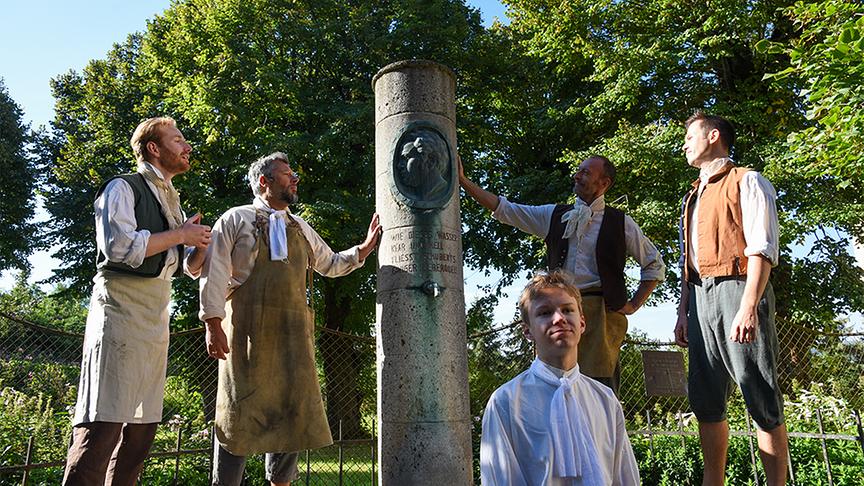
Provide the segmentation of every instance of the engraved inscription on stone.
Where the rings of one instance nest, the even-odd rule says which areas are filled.
[[[673,351],[642,351],[642,355],[646,395],[651,396],[686,396],[686,378],[682,353]]]
[[[405,227],[386,233],[382,242],[382,270],[386,266],[392,267],[394,271],[401,271],[409,273],[425,273],[434,272],[452,274],[457,275],[461,270],[461,259],[458,255],[460,235],[440,229],[429,229]]]
[[[451,186],[451,158],[447,143],[438,131],[430,127],[418,127],[407,131],[401,136],[395,148],[393,172],[397,188],[410,205],[427,208],[441,206],[449,199]]]

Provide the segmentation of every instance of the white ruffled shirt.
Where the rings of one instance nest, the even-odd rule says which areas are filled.
[[[200,289],[201,293],[201,307],[198,317],[203,321],[212,317],[224,318],[226,298],[229,292],[243,284],[252,272],[257,255],[255,222],[257,209],[262,209],[268,214],[273,211],[262,199],[256,197],[252,204],[231,208],[222,215],[214,225],[211,234],[211,241],[201,273]],[[359,247],[355,246],[338,253],[334,252],[309,224],[297,215],[291,215],[297,221],[312,250],[312,267],[317,273],[329,277],[338,277],[349,273],[362,266],[364,262],[359,259]]]
[[[536,359],[530,368],[496,390],[489,399],[483,417],[480,456],[481,483],[485,486],[589,486],[604,485],[627,486],[640,484],[638,466],[626,431],[623,413],[619,402],[609,388],[589,378],[581,376],[571,391],[573,403],[579,408],[584,435],[593,439],[599,473],[587,481],[580,477],[559,477],[550,422],[553,400],[560,387],[538,373],[542,369],[558,378],[578,373],[578,367],[565,372]]]
[[[578,287],[584,289],[600,286],[600,278],[596,260],[596,245],[605,210],[605,199],[601,195],[589,205],[577,198],[574,208],[580,206],[586,209],[579,209],[579,215],[574,215],[574,223],[580,223],[573,228],[573,236],[568,239],[569,246],[564,268],[573,273]],[[548,233],[555,205],[551,204],[535,206],[519,204],[508,201],[505,196],[499,196],[499,205],[492,214],[494,218],[501,222],[515,227],[525,232],[544,238]],[[625,214],[624,221],[626,254],[634,258],[641,268],[640,280],[665,280],[665,266],[659,252],[651,241],[644,235],[639,227],[630,216]]]

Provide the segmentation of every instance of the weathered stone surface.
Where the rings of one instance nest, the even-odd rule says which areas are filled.
[[[472,484],[472,465],[461,233],[456,155],[455,109],[455,78],[449,68],[426,61],[404,61],[384,67],[373,80],[376,97],[376,207],[384,229],[379,249],[378,294],[378,389],[380,478],[381,486],[427,484]]]
[[[382,462],[379,477],[382,484],[421,486],[433,486],[448,485],[459,486],[472,484],[471,439],[471,423],[467,421],[462,423],[444,422],[422,422],[418,423],[382,422],[379,437],[379,447]],[[389,458],[386,468],[384,464],[385,458]],[[440,447],[446,443],[448,447]]]
[[[382,68],[373,79],[373,86],[376,96],[376,124],[386,117],[405,112],[416,112],[443,115],[455,123],[455,76],[451,70],[445,66],[431,61],[417,60],[409,60],[396,62]]]
[[[378,291],[382,292],[397,289],[417,288],[428,282],[436,282],[438,286],[451,292],[456,291],[463,293],[463,279],[461,235],[457,228],[448,228],[443,225],[422,225],[391,227],[383,232],[379,248],[379,274]]]

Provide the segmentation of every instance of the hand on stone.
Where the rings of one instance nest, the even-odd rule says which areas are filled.
[[[359,246],[360,260],[363,261],[375,248],[381,235],[382,229],[379,215],[375,212],[370,222],[366,237],[363,243]]]
[[[465,176],[463,163],[462,163],[460,155],[457,152],[456,157],[458,169],[458,177],[460,182],[460,186],[466,179],[466,176]]]

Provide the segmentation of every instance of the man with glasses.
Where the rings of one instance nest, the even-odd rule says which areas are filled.
[[[657,249],[631,218],[619,209],[606,205],[604,195],[615,181],[615,167],[605,156],[591,155],[582,162],[573,177],[576,200],[574,204],[549,204],[537,206],[517,204],[483,189],[466,177],[460,159],[459,164],[460,184],[473,199],[491,211],[494,218],[528,233],[544,238],[547,252],[547,263],[550,271],[561,268],[572,273],[582,294],[586,329],[578,348],[579,364],[582,373],[603,383],[618,393],[620,374],[619,354],[627,329],[626,315],[633,314],[642,306],[658,283],[665,279],[665,266]],[[641,267],[640,283],[632,298],[628,297],[624,272],[626,256],[632,256]]]
[[[297,475],[297,452],[329,445],[332,440],[322,401],[315,362],[314,327],[312,304],[312,270],[330,278],[345,275],[360,267],[375,247],[380,231],[378,215],[373,215],[365,240],[359,245],[336,254],[304,220],[290,212],[287,206],[298,201],[297,188],[300,177],[290,168],[286,154],[276,152],[253,162],[249,168],[248,180],[255,196],[252,204],[232,208],[220,217],[213,228],[212,241],[202,272],[200,319],[206,323],[207,354],[220,360],[215,422],[214,485],[240,485],[247,455],[265,452],[266,477],[274,485],[288,485]]]

